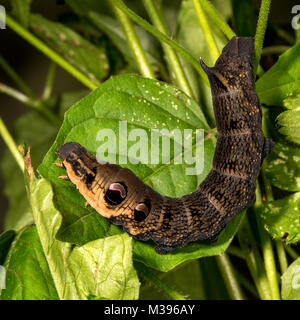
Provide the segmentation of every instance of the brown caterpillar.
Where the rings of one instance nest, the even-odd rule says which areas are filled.
[[[99,164],[94,156],[88,153],[80,144],[73,142],[66,143],[58,149],[58,156],[64,161],[61,165],[66,169],[67,175],[60,178],[69,178],[77,187],[88,203],[100,214],[114,224],[121,225],[127,233],[139,240],[153,240],[156,244],[155,248],[158,253],[165,253],[175,248],[183,247],[191,241],[204,240],[214,241],[219,234],[233,217],[255,201],[256,180],[263,159],[271,150],[273,145],[272,141],[265,138],[261,129],[262,114],[258,97],[255,90],[252,61],[254,42],[252,38],[241,38],[233,37],[224,48],[214,67],[210,68],[201,61],[202,67],[207,74],[211,85],[215,117],[218,131],[218,136],[213,163],[213,167],[206,178],[193,193],[177,198],[164,197],[146,185],[128,169],[114,164]]]

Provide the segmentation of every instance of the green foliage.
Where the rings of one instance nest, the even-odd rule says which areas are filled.
[[[183,129],[208,129],[205,119],[198,105],[191,99],[173,87],[164,83],[135,76],[119,76],[111,79],[73,107],[66,114],[65,119],[55,142],[39,168],[39,172],[54,185],[56,205],[63,214],[63,223],[57,235],[58,239],[77,244],[82,244],[120,231],[111,225],[94,210],[84,208],[85,200],[78,192],[75,186],[68,182],[58,179],[59,175],[63,174],[63,170],[54,166],[53,162],[58,160],[56,153],[58,146],[69,141],[76,141],[85,146],[89,152],[95,154],[100,144],[97,140],[97,135],[100,128],[112,129],[116,134],[118,141],[123,138],[119,136],[119,121],[127,120],[128,130],[142,128],[147,132],[149,139],[149,152],[151,147],[150,142],[151,130],[156,128],[172,130],[178,127],[183,133]],[[171,164],[131,164],[129,158],[126,165],[146,183],[164,195],[176,197],[192,192],[207,174],[210,169],[215,139],[213,135],[207,135],[204,142],[204,150],[206,157],[203,172],[197,176],[189,176],[185,175],[186,164],[177,164],[172,160],[182,154],[171,154]],[[134,257],[147,265],[162,271],[167,271],[183,261],[204,256],[219,254],[225,251],[237,228],[240,218],[239,216],[224,232],[215,244],[193,244],[164,256],[155,252],[152,244],[147,244],[137,241],[134,247]],[[134,144],[129,142],[128,149]],[[160,145],[160,154],[162,154],[162,145]]]
[[[300,144],[300,91],[296,90],[293,94],[289,96],[285,99],[283,103],[285,107],[290,110],[283,112],[278,116],[277,121],[279,127],[279,132],[287,137],[288,140],[296,143]]]
[[[300,149],[292,145],[281,142],[277,142],[272,152],[268,158],[268,165],[266,168],[266,174],[271,184],[283,190],[292,191],[300,191]]]
[[[290,196],[280,199],[268,202],[259,210],[259,214],[265,227],[274,239],[283,239],[289,244],[298,242],[300,239],[300,219],[299,215],[300,195],[300,191]]]
[[[58,295],[60,299],[86,299],[90,296],[94,296],[102,299],[137,299],[139,290],[139,282],[135,271],[132,264],[132,239],[125,234],[108,237],[91,242],[79,247],[73,246],[69,243],[56,240],[55,235],[61,223],[61,216],[57,209],[53,206],[53,194],[51,184],[46,180],[33,177],[29,177],[28,188],[30,192],[30,200],[34,218],[40,239]]]
[[[12,14],[26,29],[29,25],[30,15],[30,7],[32,0],[10,0],[12,8]]]
[[[27,150],[31,146],[31,160],[39,175],[35,176],[27,156],[25,178],[13,158],[15,150],[3,156],[1,166],[9,206],[5,220],[5,231],[0,237],[0,265],[4,265],[7,271],[6,286],[0,293],[0,299],[81,299],[86,300],[129,299],[222,299],[237,298],[228,276],[233,276],[232,283],[241,283],[248,297],[257,296],[262,299],[280,298],[273,294],[279,289],[278,272],[275,260],[287,265],[283,243],[295,245],[300,239],[300,176],[299,125],[300,121],[299,40],[277,60],[270,55],[262,65],[269,68],[255,83],[263,109],[263,131],[276,142],[274,149],[264,162],[259,183],[255,213],[249,211],[247,219],[242,212],[228,224],[215,243],[196,242],[165,255],[156,254],[152,242],[135,241],[120,228],[111,224],[92,208],[84,206],[85,200],[72,183],[57,178],[65,172],[52,164],[58,160],[56,153],[58,146],[69,141],[80,142],[91,154],[96,154],[101,142],[96,140],[99,129],[111,129],[115,132],[117,145],[127,138],[119,134],[119,121],[127,121],[127,130],[144,129],[148,136],[148,148],[145,152],[150,159],[151,129],[179,129],[182,134],[185,129],[204,129],[204,163],[202,172],[197,176],[186,175],[187,164],[176,164],[175,160],[182,156],[184,145],[171,139],[171,162],[166,164],[131,163],[139,160],[140,154],[134,154],[125,165],[151,187],[166,196],[177,197],[193,192],[211,169],[217,135],[210,91],[198,61],[200,57],[211,67],[214,63],[208,42],[199,23],[194,4],[202,6],[219,52],[234,33],[240,36],[255,36],[258,57],[264,36],[270,0],[261,1],[260,27],[256,31],[257,13],[253,1],[211,0],[155,1],[159,16],[168,33],[165,38],[144,20],[134,19],[135,13],[153,23],[141,0],[130,1],[131,17],[125,2],[118,0],[65,0],[67,14],[53,22],[30,11],[31,0],[11,0],[11,14],[18,24],[8,16],[8,26],[91,89],[100,86],[91,93],[87,90],[48,98],[55,80],[52,67],[42,98],[38,98],[17,74],[1,58],[1,65],[24,93],[13,91],[12,96],[23,101],[36,109],[22,115],[14,124],[13,138]],[[115,13],[117,8],[137,22],[133,26],[152,74],[160,81],[129,74],[145,72],[133,45],[137,44],[124,29]],[[299,300],[299,257],[282,273],[281,298]],[[175,72],[162,43],[166,43],[178,52],[180,73]],[[229,252],[242,259],[228,266],[213,257],[224,253],[230,245]],[[285,43],[284,31],[274,26],[279,38],[268,35],[264,42],[271,46]],[[173,85],[180,82],[180,74],[186,77],[193,96],[189,97]],[[122,153],[107,153],[117,163]],[[271,239],[276,239],[277,257],[273,252]],[[191,149],[195,152],[196,140],[193,134]],[[129,151],[136,141],[128,141]],[[181,151],[173,151],[178,143]],[[232,240],[237,232],[239,241]],[[226,20],[236,29],[231,30]]]
[[[267,105],[282,106],[285,99],[296,90],[299,89],[300,71],[300,58],[299,54],[300,46],[300,41],[298,41],[293,47],[280,56],[277,62],[256,82],[256,89],[261,102],[262,103]]]
[[[30,17],[30,27],[36,35],[37,35],[58,52],[68,61],[89,77],[93,81],[98,84],[107,77],[109,69],[109,64],[104,49],[97,47],[86,40],[69,28],[59,23],[55,23],[48,20],[39,15],[31,14]]]
[[[4,300],[57,300],[58,298],[57,292],[46,260],[43,251],[37,231],[36,226],[27,226],[18,232],[12,244],[4,265],[7,271],[6,280],[6,288],[1,291],[0,298]]]
[[[284,300],[300,300],[300,258],[298,258],[292,263],[282,277],[282,296]]]

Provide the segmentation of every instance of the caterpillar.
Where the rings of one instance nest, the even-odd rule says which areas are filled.
[[[156,252],[161,254],[166,253],[175,248],[182,248],[190,242],[204,240],[215,241],[220,233],[231,219],[245,208],[251,206],[255,200],[256,181],[263,159],[272,150],[273,142],[265,138],[261,129],[262,115],[260,103],[255,88],[252,60],[254,48],[254,38],[233,37],[223,49],[214,67],[209,67],[200,59],[201,65],[208,77],[211,87],[214,111],[218,133],[212,169],[204,180],[195,191],[180,198],[172,198],[163,196],[146,185],[131,171],[118,165],[108,163],[102,164],[98,163],[95,156],[89,153],[79,143],[69,142],[59,147],[57,153],[62,162],[58,165],[66,169],[67,174],[59,178],[71,180],[89,204],[101,215],[114,224],[121,225],[126,232],[133,237],[141,241],[154,240]]]

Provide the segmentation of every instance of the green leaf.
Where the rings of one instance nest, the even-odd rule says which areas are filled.
[[[277,123],[279,127],[279,132],[287,137],[288,140],[300,144],[300,90],[296,90],[295,92],[284,100],[284,106],[289,110],[281,113],[277,118]]]
[[[31,1],[33,0],[10,0],[12,7],[12,15],[17,18],[17,19],[26,29],[29,25],[30,13],[30,9]]]
[[[50,272],[47,262],[44,255],[37,231],[35,226],[28,226],[19,231],[15,238],[5,262],[6,276],[6,288],[1,291],[0,299],[4,300],[56,300],[58,297]]]
[[[15,237],[16,233],[16,232],[12,230],[8,230],[10,231],[5,232],[0,235],[0,265],[3,265],[8,252],[11,244]]]
[[[300,90],[295,90],[294,92],[285,99],[283,103],[285,108],[290,109],[295,109],[300,107]]]
[[[262,76],[256,83],[256,90],[262,104],[273,105],[282,106],[285,98],[286,98],[296,90],[300,88],[300,57],[299,53],[300,47],[300,41],[298,41],[293,47],[280,56],[278,61],[266,72]]]
[[[99,84],[104,79],[108,76],[109,68],[109,63],[104,49],[95,46],[83,38],[78,34],[69,28],[60,23],[50,21],[39,15],[32,15],[30,17],[30,27],[34,33],[60,54],[74,66],[86,75],[93,81]]]
[[[298,242],[300,239],[300,219],[299,215],[300,197],[300,191],[294,194],[285,198],[268,202],[259,208],[257,210],[258,215],[262,222],[265,228],[271,235],[275,239],[284,239],[288,244]]]
[[[282,298],[285,300],[300,300],[300,258],[299,258],[293,262],[288,268],[285,272],[282,277]]]
[[[135,271],[132,264],[132,239],[125,234],[113,236],[87,243],[82,246],[73,246],[69,243],[62,242],[55,239],[55,235],[61,223],[61,216],[58,210],[53,206],[53,192],[50,183],[45,179],[38,179],[34,178],[30,184],[31,203],[34,217],[42,246],[60,299],[87,299],[91,296],[97,297],[103,299],[137,299],[139,292],[139,282]]]
[[[292,145],[281,142],[277,142],[274,147],[273,151],[271,153],[268,157],[268,164],[266,167],[266,173],[267,177],[271,184],[281,189],[289,191],[300,191],[300,148]]]
[[[150,138],[152,128],[160,129],[164,128],[170,131],[178,127],[183,133],[184,129],[205,129],[207,134],[204,143],[205,160],[203,172],[197,176],[186,176],[185,169],[189,166],[185,164],[176,164],[172,161],[168,164],[133,164],[128,161],[126,165],[146,183],[162,194],[175,197],[180,196],[194,191],[200,182],[205,178],[211,167],[215,141],[214,134],[208,128],[204,117],[196,103],[173,86],[158,81],[135,76],[119,76],[110,79],[99,88],[75,105],[66,113],[64,122],[55,142],[39,168],[39,172],[53,183],[55,194],[55,204],[63,216],[63,223],[57,235],[59,240],[80,244],[110,235],[115,233],[118,227],[111,228],[109,223],[93,209],[84,207],[85,200],[72,183],[58,179],[59,175],[63,174],[63,170],[53,165],[53,161],[58,161],[56,153],[58,147],[65,142],[72,141],[78,142],[94,154],[101,143],[96,140],[97,134],[100,129],[111,128],[116,134],[117,141],[119,141],[119,121],[127,121],[128,130],[140,128],[145,130]],[[194,243],[183,249],[179,249],[167,255],[160,255],[155,252],[152,244],[136,241],[134,248],[134,257],[145,264],[164,271],[170,270],[176,265],[186,260],[208,255],[220,254],[227,248],[238,226],[241,215],[226,228],[215,244]],[[134,143],[127,142],[129,147]],[[119,155],[117,151],[117,164]]]

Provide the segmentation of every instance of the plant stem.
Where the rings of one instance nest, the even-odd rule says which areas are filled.
[[[175,50],[163,42],[162,41],[162,45],[167,59],[166,59],[174,73],[175,81],[182,90],[188,95],[192,98],[192,90],[189,84],[185,74]],[[151,19],[158,30],[167,36],[167,30],[153,1],[154,0],[143,0],[147,11]]]
[[[281,272],[282,275],[287,269],[288,267],[288,265],[287,259],[284,246],[281,240],[276,240],[275,243],[277,254],[279,260]]]
[[[246,258],[243,251],[240,248],[233,245],[230,245],[227,250],[226,252],[231,255],[235,256],[239,258],[244,259]]]
[[[53,50],[36,37],[23,27],[15,21],[8,15],[6,17],[6,22],[9,27],[35,47],[64,69],[85,85],[92,90],[97,89],[98,85],[89,79],[89,78],[74,67],[63,58],[59,55]]]
[[[271,0],[262,0],[259,15],[256,32],[255,37],[255,48],[254,69],[255,74],[259,63],[262,50],[265,33],[267,25],[268,17],[270,9]]]
[[[199,0],[193,0],[194,5],[199,22],[206,40],[206,41],[213,63],[216,61],[219,55],[219,51],[210,27],[200,3]]]
[[[273,27],[278,36],[279,37],[286,41],[289,44],[293,46],[295,43],[295,38],[283,29],[275,26],[276,27]]]
[[[248,220],[247,216],[245,216],[243,225],[238,232],[238,239],[246,257],[246,262],[259,294],[262,300],[269,300],[272,298],[269,284],[259,252],[257,245],[252,233]]]
[[[262,49],[262,53],[260,54],[265,55],[274,54],[279,55],[283,53],[292,47],[288,46],[286,46],[280,45],[282,46],[277,45],[279,46],[274,46],[266,47]]]
[[[142,18],[137,15],[131,10],[120,0],[111,0],[113,4],[125,13],[134,21],[141,26],[146,30],[162,41],[166,43],[181,54],[188,61],[189,61],[203,79],[208,86],[209,82],[207,76],[203,70],[198,60],[193,57],[186,49],[176,42],[161,32],[146,21]]]
[[[201,5],[211,18],[212,20],[219,28],[225,35],[229,40],[236,35],[235,33],[224,20],[212,4],[207,0],[200,0],[198,1],[202,4]]]
[[[137,35],[131,22],[126,13],[114,6],[114,10],[117,17],[121,24],[129,45],[132,51],[140,71],[143,76],[149,78],[155,78],[155,75],[151,68],[151,67],[148,61],[145,53],[142,47]],[[110,1],[114,4],[114,0]]]
[[[23,173],[24,171],[24,161],[23,157],[18,149],[18,148],[15,142],[5,125],[1,117],[0,119],[0,134],[16,161]]]
[[[49,67],[49,68],[43,93],[42,98],[44,101],[50,98],[53,87],[54,80],[56,71],[56,65],[52,60]]]
[[[295,260],[298,259],[299,255],[293,248],[287,245],[284,245],[284,247],[286,251],[290,256],[291,258]]]
[[[8,63],[0,54],[0,65],[3,69],[8,75],[25,94],[31,97],[34,97],[35,95],[33,91],[31,89],[23,80]]]
[[[258,292],[257,291],[254,285],[249,281],[247,277],[246,277],[236,269],[235,270],[236,276],[239,283],[246,289],[254,296],[258,298],[259,298]]]
[[[2,83],[0,83],[0,92],[4,93],[12,97],[28,106],[33,108],[39,111],[55,125],[59,125],[60,124],[60,120],[51,111],[44,107],[44,105],[38,100],[30,98],[22,93]]]
[[[135,262],[134,265],[136,270],[142,274],[143,276],[151,281],[155,284],[162,290],[169,295],[172,299],[177,300],[186,300],[182,295],[169,286],[152,272],[152,271],[141,263],[137,262]]]
[[[32,107],[36,107],[34,105],[34,100],[30,98],[21,92],[10,87],[2,83],[0,83],[0,92],[8,95],[25,104]]]
[[[280,294],[279,287],[277,279],[277,274],[274,254],[271,240],[264,227],[258,219],[258,229],[263,253],[265,269],[270,286],[273,300],[280,300]],[[258,195],[261,194],[259,184],[257,183],[256,193],[257,195],[257,199],[254,207],[258,207],[262,204],[261,197]],[[266,192],[268,201],[270,201],[268,198],[268,193],[270,192],[269,188],[266,188]],[[265,187],[267,185],[265,182]]]
[[[223,278],[225,282],[226,287],[231,298],[231,299],[236,300],[243,300],[245,299],[241,288],[236,277],[235,271],[227,254],[225,252],[224,254],[217,256],[216,257],[217,262]]]

